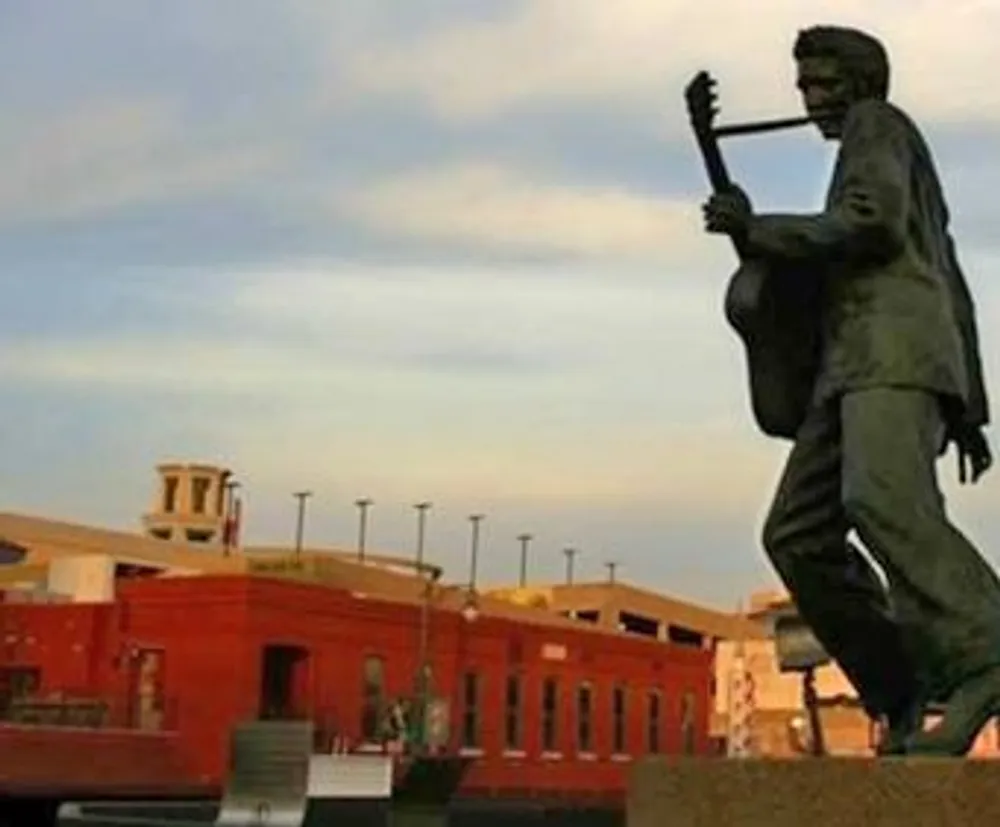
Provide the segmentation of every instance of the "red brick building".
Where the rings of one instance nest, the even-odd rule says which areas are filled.
[[[36,698],[90,699],[103,705],[106,724],[155,731],[176,730],[180,760],[196,780],[218,783],[224,773],[230,728],[238,721],[261,717],[313,717],[319,726],[320,747],[328,750],[335,739],[353,748],[382,739],[386,712],[395,700],[416,698],[423,637],[432,697],[448,711],[448,730],[440,747],[476,757],[466,783],[469,792],[526,789],[615,793],[624,785],[623,763],[646,753],[705,752],[708,748],[712,654],[708,651],[619,634],[502,601],[483,599],[474,615],[464,611],[461,590],[430,586],[426,602],[383,598],[321,585],[248,575],[211,575],[135,580],[121,583],[114,603],[50,605],[6,604],[0,610],[7,641],[3,670],[8,682],[31,674]]]

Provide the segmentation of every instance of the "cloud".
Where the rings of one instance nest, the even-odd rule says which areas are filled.
[[[333,487],[344,468],[387,496],[424,486],[452,499],[475,496],[521,502],[669,503],[679,513],[726,520],[754,510],[772,480],[783,447],[755,436],[746,403],[742,352],[718,312],[722,285],[619,280],[615,270],[594,268],[575,282],[529,266],[520,269],[375,267],[344,263],[337,267],[252,273],[218,279],[217,317],[205,316],[192,329],[182,300],[175,332],[111,332],[71,341],[25,340],[0,349],[0,378],[12,388],[79,389],[92,398],[138,400],[170,409],[221,453],[277,487],[305,474]],[[991,371],[997,366],[988,329],[983,344]],[[995,297],[980,306],[984,319],[997,313]]]
[[[640,352],[655,354],[674,350],[700,328],[724,326],[718,314],[722,286],[665,278],[655,271],[586,267],[377,266],[344,262],[330,265],[214,274],[211,306],[199,307],[191,292],[204,275],[199,271],[175,276],[161,289],[128,293],[131,311],[143,316],[147,302],[160,312],[156,327],[91,328],[69,336],[28,331],[3,343],[0,374],[22,383],[50,383],[153,391],[227,394],[309,392],[336,375],[357,382],[393,377],[388,387],[405,393],[399,382],[446,383],[449,393],[464,383],[480,393],[494,385],[505,393],[511,381],[556,396],[567,391],[566,381],[587,383],[611,367],[619,379],[640,375],[628,360]],[[688,354],[719,354],[695,344]]]
[[[911,2],[734,3],[442,0],[396,3],[247,3],[235,28],[229,12],[178,0],[153,28],[131,5],[111,0],[120,13],[76,20],[72,9],[15,14],[0,34],[11,69],[0,81],[0,269],[9,317],[0,333],[0,380],[6,390],[0,498],[17,508],[133,526],[152,489],[151,466],[164,456],[224,461],[245,480],[252,537],[288,540],[294,521],[293,488],[314,488],[307,534],[312,541],[354,541],[356,495],[376,498],[372,544],[399,552],[413,547],[413,498],[433,498],[432,547],[456,578],[464,572],[469,511],[488,511],[483,573],[509,577],[516,570],[517,532],[535,532],[538,569],[558,576],[564,542],[585,548],[583,567],[599,577],[601,560],[619,556],[625,574],[676,591],[734,595],[769,575],[752,549],[786,446],[760,438],[749,419],[741,347],[721,316],[722,294],[734,261],[726,242],[701,233],[697,203],[707,186],[681,110],[680,87],[692,71],[706,65],[719,74],[726,120],[796,109],[787,53],[796,28],[825,18],[867,22],[886,35],[896,57],[899,95],[927,127],[950,189],[962,253],[977,297],[989,380],[1000,374],[1000,353],[990,321],[1000,313],[995,259],[966,245],[990,246],[990,126],[998,92],[988,85],[995,15],[986,4]],[[803,132],[728,144],[726,157],[761,209],[807,209],[819,203],[828,146]],[[941,470],[961,525],[975,537],[996,537],[997,472],[974,488],[958,491],[950,457]]]
[[[97,216],[129,208],[220,192],[273,167],[277,157],[274,149],[259,145],[236,145],[217,136],[196,133],[205,143],[192,140],[192,131],[175,110],[162,101],[98,101],[20,126],[8,115],[7,131],[0,143],[0,223],[42,222]]]
[[[233,292],[218,301],[219,317],[201,319],[195,328],[180,314],[175,332],[111,331],[72,339],[22,339],[0,348],[0,375],[6,384],[38,393],[61,389],[108,400],[143,399],[147,405],[167,405],[200,433],[211,427],[220,451],[269,481],[310,470],[329,482],[345,464],[376,477],[381,490],[399,491],[418,482],[452,495],[473,489],[486,496],[624,500],[646,488],[667,467],[677,470],[682,444],[692,444],[690,431],[673,438],[665,426],[718,428],[731,417],[718,398],[741,390],[723,377],[737,369],[718,309],[719,294],[703,284],[685,288],[619,280],[614,270],[592,271],[574,283],[537,268],[524,268],[514,279],[506,269],[456,268],[447,271],[343,265],[333,270],[260,272],[229,283]],[[696,478],[690,473],[677,477],[678,490]]]
[[[672,131],[684,125],[679,111],[681,86],[698,68],[710,68],[721,80],[725,117],[770,111],[785,112],[799,108],[791,81],[790,50],[796,30],[826,20],[863,27],[880,34],[890,46],[900,99],[925,118],[943,121],[995,121],[1000,107],[1000,90],[981,69],[993,61],[993,34],[1000,22],[1000,6],[978,0],[957,0],[947,5],[933,1],[891,0],[876,5],[860,0],[817,0],[804,6],[799,0],[773,0],[737,6],[729,0],[708,0],[695,4],[679,0],[550,0],[509,5],[512,10],[505,18],[454,24],[406,41],[386,44],[355,57],[345,78],[357,97],[379,95],[420,101],[444,119],[457,124],[492,119],[517,111],[594,106],[645,112]]]
[[[458,163],[386,177],[360,190],[337,197],[333,206],[337,216],[358,222],[367,229],[443,243],[473,245],[487,252],[568,254],[572,256],[670,262],[675,265],[708,260],[720,246],[702,232],[697,203],[643,195],[622,187],[550,182],[539,175],[489,162]]]

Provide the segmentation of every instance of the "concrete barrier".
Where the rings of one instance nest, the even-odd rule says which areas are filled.
[[[311,756],[308,776],[306,817],[302,827],[330,827],[337,824],[351,825],[351,827],[397,827],[391,817],[393,784],[393,762],[391,757],[382,755],[365,755],[332,754]]]
[[[353,827],[388,827],[392,789],[392,758],[381,755],[312,755],[313,729],[311,722],[283,721],[252,721],[236,727],[231,738],[231,764],[224,794],[219,803],[165,802],[66,802],[60,809],[57,822],[62,827],[76,825],[94,827],[133,825],[137,827],[290,827],[319,827],[335,823],[349,824]]]
[[[800,827],[972,827],[1000,824],[1000,762],[959,759],[803,759],[797,760],[665,759],[639,760],[630,773],[627,806],[627,827]]]

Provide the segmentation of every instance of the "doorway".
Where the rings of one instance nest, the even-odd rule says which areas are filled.
[[[301,718],[305,713],[304,706],[308,660],[308,652],[304,647],[284,644],[268,644],[263,647],[259,712],[260,719],[265,720]]]

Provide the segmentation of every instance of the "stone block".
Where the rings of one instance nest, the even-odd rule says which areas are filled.
[[[983,827],[1000,824],[1000,762],[962,759],[868,758],[775,759],[661,758],[638,761],[630,773],[627,806],[627,827],[886,827]]]

